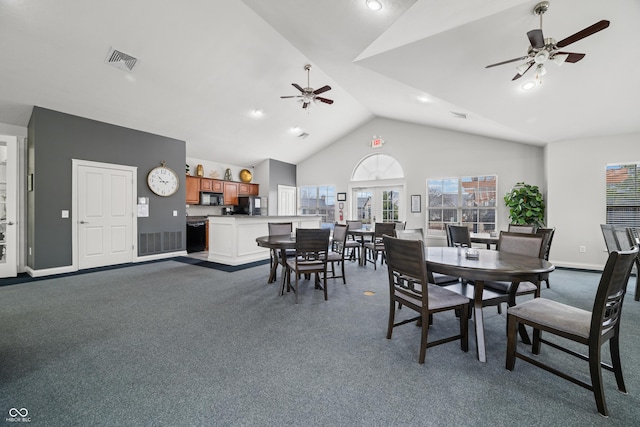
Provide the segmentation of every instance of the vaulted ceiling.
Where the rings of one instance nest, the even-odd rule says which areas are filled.
[[[525,143],[541,145],[562,140],[640,131],[636,102],[640,97],[640,87],[632,77],[640,67],[640,1],[552,0],[543,20],[544,35],[559,40],[603,19],[611,21],[610,27],[563,49],[587,55],[578,63],[546,64],[547,73],[532,90],[524,91],[521,84],[536,77],[532,70],[514,82],[518,62],[487,69],[486,65],[526,55],[529,42],[525,33],[541,25],[533,10],[538,1],[506,0],[380,0],[384,7],[376,13],[365,6],[365,0],[200,0],[159,2],[151,0],[0,0],[0,122],[26,127],[33,105],[187,141],[187,156],[236,165],[252,165],[268,157],[296,164],[374,117],[384,117]],[[300,93],[291,83],[308,86],[304,64],[311,64],[310,86],[315,89],[328,84],[333,88],[321,95],[334,101],[333,105],[313,102],[305,111],[296,100],[279,98]],[[122,70],[104,62],[111,47],[138,59],[132,71]]]

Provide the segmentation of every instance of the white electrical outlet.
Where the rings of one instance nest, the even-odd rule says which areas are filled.
[[[586,246],[579,246],[579,252],[582,253],[586,253]]]

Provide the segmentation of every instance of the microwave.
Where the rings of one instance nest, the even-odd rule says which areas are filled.
[[[218,206],[222,206],[224,204],[223,193],[218,193],[200,192],[200,205]]]

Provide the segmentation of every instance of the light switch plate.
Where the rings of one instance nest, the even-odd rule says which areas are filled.
[[[178,214],[177,210],[173,210],[173,215],[174,217],[178,215]]]
[[[61,215],[62,218],[69,218],[69,211],[67,210],[62,210]]]

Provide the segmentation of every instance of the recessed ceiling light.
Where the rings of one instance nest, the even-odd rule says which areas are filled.
[[[291,126],[290,132],[295,133],[299,132],[301,130],[299,126],[293,126],[292,128]]]
[[[260,109],[255,109],[252,111],[252,115],[256,118],[259,118],[263,116],[264,115],[264,111]]]
[[[422,103],[429,103],[432,101],[426,96],[422,95],[417,97],[417,100]]]
[[[380,1],[376,0],[366,0],[366,4],[369,9],[376,11],[381,9],[382,8],[382,4]]]

